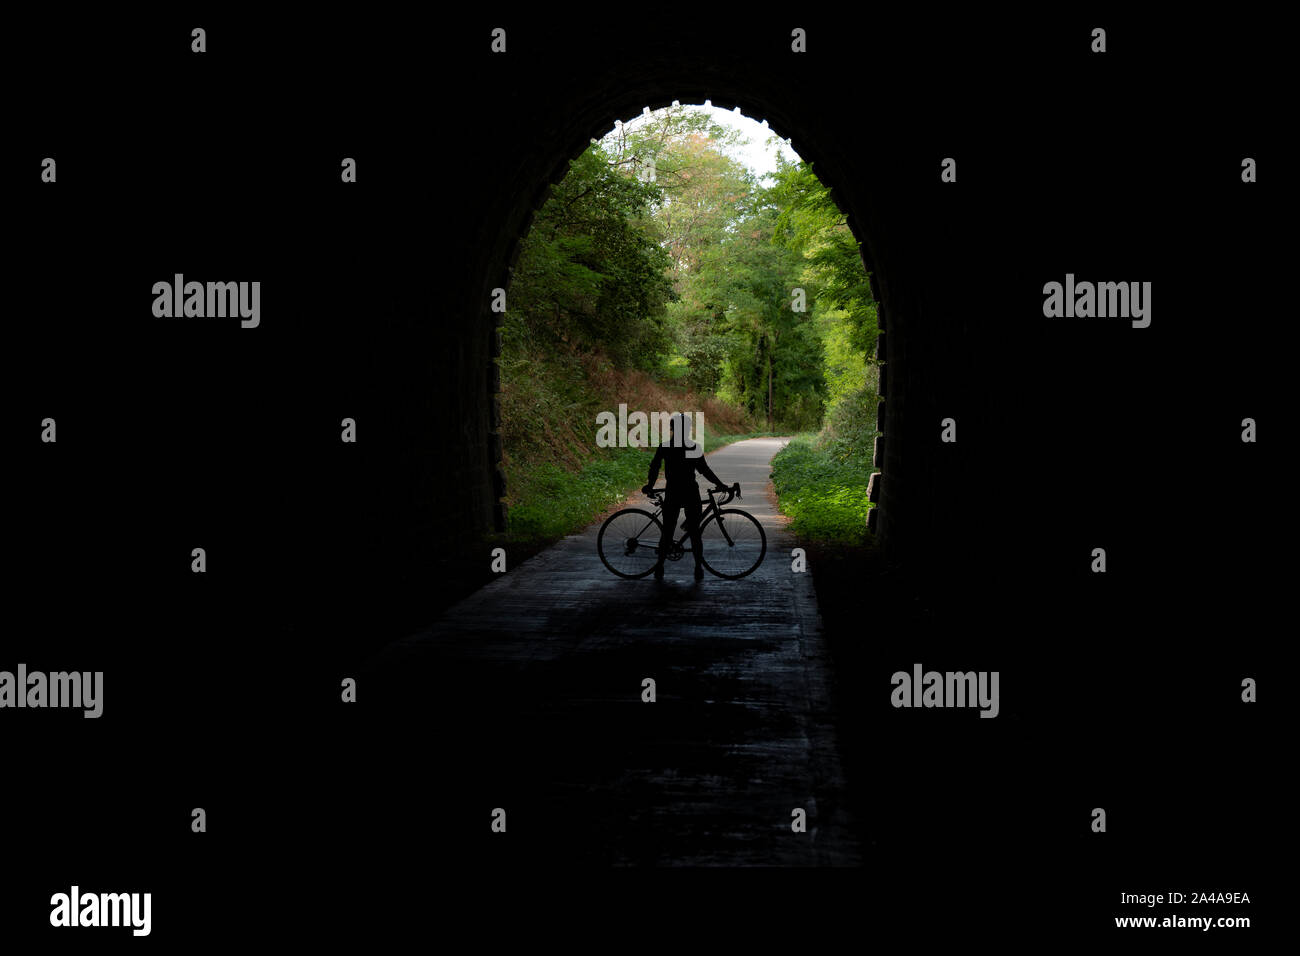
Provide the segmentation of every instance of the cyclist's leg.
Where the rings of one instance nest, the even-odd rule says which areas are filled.
[[[666,496],[664,503],[661,517],[662,523],[662,533],[657,563],[662,568],[672,544],[681,505],[677,502]]]
[[[698,495],[693,495],[690,499],[683,503],[685,514],[685,527],[690,539],[694,561],[697,568],[701,567],[702,555],[702,544],[700,526],[702,507]]]

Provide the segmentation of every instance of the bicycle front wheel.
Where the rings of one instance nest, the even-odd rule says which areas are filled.
[[[601,560],[610,571],[621,577],[632,579],[641,578],[653,571],[662,537],[662,525],[656,516],[647,511],[639,509],[624,509],[613,514],[603,524],[598,535],[597,548]]]
[[[702,562],[713,574],[723,578],[735,580],[752,573],[762,562],[766,549],[765,532],[757,519],[747,512],[737,509],[723,509],[710,515],[701,528]]]

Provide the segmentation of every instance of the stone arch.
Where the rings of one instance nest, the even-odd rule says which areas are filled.
[[[491,431],[488,437],[488,466],[498,500],[493,503],[493,528],[500,531],[505,529],[505,479],[501,461],[500,376],[496,361],[500,353],[500,315],[489,311],[491,289],[507,287],[532,221],[553,187],[567,174],[570,162],[615,125],[615,120],[636,116],[647,106],[653,111],[678,102],[694,106],[709,101],[716,107],[740,112],[759,121],[766,119],[772,132],[789,141],[796,154],[813,165],[819,179],[830,189],[861,249],[878,312],[879,337],[876,358],[882,362],[875,465],[882,471],[871,478],[870,499],[877,504],[870,513],[870,528],[883,548],[892,546],[890,436],[901,423],[902,402],[889,402],[888,383],[904,375],[906,319],[903,313],[904,296],[894,294],[887,251],[871,227],[875,215],[866,196],[853,187],[853,178],[844,148],[831,136],[797,118],[797,105],[774,93],[753,95],[742,88],[748,84],[741,79],[717,79],[706,86],[680,82],[666,66],[662,75],[640,76],[637,82],[611,88],[569,114],[550,140],[522,164],[519,200],[514,209],[501,211],[502,228],[491,231],[495,238],[486,256],[487,273],[483,276],[481,320],[491,328],[491,365],[488,376]]]

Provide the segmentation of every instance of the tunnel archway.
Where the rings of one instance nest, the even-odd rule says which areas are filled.
[[[687,105],[707,104],[746,115],[757,122],[765,119],[773,133],[788,141],[801,158],[813,165],[819,179],[831,190],[861,251],[876,302],[880,333],[876,357],[882,364],[875,465],[882,470],[872,478],[870,494],[876,505],[869,513],[869,527],[883,548],[891,545],[890,499],[886,474],[890,430],[901,422],[890,420],[891,405],[887,400],[885,367],[897,360],[901,372],[903,349],[892,355],[889,342],[901,342],[906,333],[905,323],[893,316],[886,298],[890,287],[881,255],[881,246],[862,225],[873,215],[862,196],[856,196],[849,182],[848,169],[833,138],[820,137],[779,109],[773,114],[728,84],[722,84],[719,96],[687,93],[670,96],[671,87],[659,98],[637,103],[640,86],[617,93],[570,117],[529,172],[539,180],[524,191],[528,199],[506,214],[507,222],[497,234],[503,239],[490,252],[491,271],[482,301],[489,304],[500,289],[509,290],[509,279],[534,218],[548,197],[551,187],[563,180],[571,164],[592,143],[629,117],[681,103]],[[500,353],[499,331],[494,331],[489,379],[491,408],[488,453],[494,493],[492,524],[495,531],[506,530],[506,482],[502,463],[500,375],[495,363]],[[480,319],[499,329],[503,315],[486,305]],[[668,85],[674,82],[667,75],[657,82]],[[493,282],[492,275],[504,275],[505,279]]]
[[[499,394],[500,316],[492,310],[493,290],[508,288],[519,245],[552,185],[563,179],[570,161],[620,120],[679,101],[734,108],[763,119],[817,170],[862,244],[880,319],[880,440],[874,462],[881,472],[871,489],[876,542],[890,562],[919,568],[933,561],[970,566],[972,492],[978,490],[982,427],[995,403],[983,369],[1001,354],[995,326],[971,310],[972,292],[985,278],[977,236],[963,226],[988,214],[976,193],[940,183],[940,162],[954,147],[947,137],[966,122],[955,106],[917,117],[884,97],[866,105],[857,86],[844,83],[843,58],[858,50],[849,38],[838,39],[838,55],[796,60],[785,37],[755,27],[743,38],[730,26],[623,48],[612,31],[609,43],[555,59],[568,42],[561,26],[551,25],[484,66],[475,98],[448,101],[447,126],[499,132],[447,175],[431,180],[425,198],[394,200],[392,215],[424,218],[426,208],[463,227],[454,247],[433,238],[414,246],[389,243],[390,264],[422,278],[425,285],[398,288],[373,353],[374,406],[388,432],[366,459],[372,504],[359,535],[367,541],[366,604],[382,616],[398,617],[397,606],[411,607],[408,624],[419,624],[430,586],[469,562],[488,566],[491,536],[506,521]],[[881,40],[871,54],[897,67],[914,53]],[[949,415],[961,421],[962,443],[941,446],[938,423]],[[833,31],[823,27],[816,35],[829,45]],[[422,157],[408,156],[414,174]]]

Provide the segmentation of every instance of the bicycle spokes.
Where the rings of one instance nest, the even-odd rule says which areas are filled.
[[[710,570],[722,577],[734,579],[748,575],[760,565],[766,550],[765,534],[759,522],[749,513],[735,509],[722,511],[711,517],[701,529],[702,561]]]
[[[719,517],[716,522],[729,547],[735,547],[735,541],[728,531],[728,524],[724,518]]]
[[[639,578],[650,574],[660,561],[678,561],[688,552],[689,526],[677,537],[677,527],[669,529],[669,540],[662,556],[664,529],[662,523],[662,511],[657,508],[654,514],[636,507],[618,511],[605,520],[597,537],[597,551],[606,567],[617,575],[627,578]],[[704,509],[699,525],[700,547],[699,561],[715,575],[732,580],[744,577],[758,568],[766,552],[766,536],[761,524],[748,512],[738,509],[718,509],[715,503]]]
[[[634,509],[618,512],[607,519],[598,537],[598,551],[603,561],[610,570],[623,577],[635,578],[650,573],[657,560],[657,551],[662,533],[660,524],[654,517],[646,512]]]

